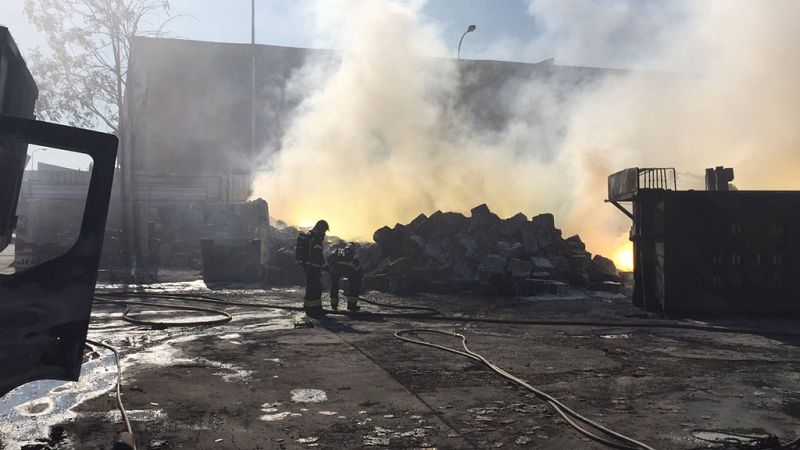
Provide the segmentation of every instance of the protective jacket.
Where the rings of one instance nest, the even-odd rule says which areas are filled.
[[[325,267],[326,263],[323,251],[323,245],[324,235],[311,232],[309,238],[310,238],[309,247],[309,255],[304,264],[313,267],[321,269]]]
[[[308,256],[302,259],[302,263],[306,280],[306,289],[304,299],[304,308],[307,313],[316,314],[322,312],[321,296],[322,292],[321,275],[322,269],[326,267],[326,263],[323,252],[323,247],[324,233],[318,233],[312,231],[307,234]]]
[[[328,264],[332,272],[334,271],[342,273],[353,271],[361,271],[360,260],[352,253],[344,249],[339,249],[331,254],[328,259]]]
[[[359,259],[356,257],[355,252],[352,248],[338,249],[330,255],[328,259],[328,265],[331,276],[331,286],[330,295],[332,307],[337,308],[340,283],[341,278],[346,278],[348,281],[348,288],[346,294],[348,297],[348,309],[354,310],[358,309],[358,297],[360,294],[363,275]]]

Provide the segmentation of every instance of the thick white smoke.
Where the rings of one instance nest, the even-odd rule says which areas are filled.
[[[673,27],[674,39],[657,57],[648,56],[649,64],[656,64],[670,71],[661,73],[636,72],[609,79],[587,95],[572,115],[569,136],[562,149],[561,157],[574,162],[581,172],[582,188],[574,191],[574,204],[567,221],[595,248],[604,251],[616,231],[623,237],[628,224],[618,212],[598,206],[605,193],[605,174],[626,167],[676,167],[678,171],[702,175],[704,168],[719,165],[733,166],[736,172],[735,184],[741,189],[798,189],[800,185],[800,130],[795,120],[800,104],[800,64],[792,55],[800,42],[800,29],[796,25],[800,3],[791,1],[756,2],[719,0],[691,3],[685,6],[685,20]],[[702,179],[678,176],[679,188],[702,188]]]
[[[457,100],[468,78],[451,58],[438,29],[421,14],[422,3],[381,0],[328,0],[314,3],[313,16],[320,32],[341,49],[336,62],[312,63],[294,77],[292,90],[306,95],[289,123],[280,148],[254,185],[255,195],[268,199],[274,216],[299,225],[324,217],[331,222],[333,232],[347,238],[370,240],[373,230],[440,209],[462,211],[484,202],[500,214],[554,212],[561,228],[581,234],[591,250],[612,255],[624,241],[629,223],[615,208],[604,204],[606,176],[619,169],[637,166],[675,166],[682,172],[702,173],[702,168],[723,164],[735,167],[739,188],[797,188],[800,134],[793,114],[800,104],[799,64],[794,57],[800,34],[793,22],[800,11],[800,3],[790,1],[753,2],[749,1],[659,2],[531,1],[530,11],[543,31],[542,40],[563,47],[551,49],[557,58],[563,50],[571,64],[621,65],[648,70],[626,71],[585,87],[566,102],[553,86],[539,80],[505,85],[492,96],[507,103],[506,125],[499,129],[476,127],[472,117],[482,107],[478,96],[471,105]],[[526,51],[545,44],[526,43]]]

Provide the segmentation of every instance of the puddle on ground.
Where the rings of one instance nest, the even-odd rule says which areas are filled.
[[[700,441],[707,443],[716,443],[719,445],[730,445],[732,449],[736,446],[742,446],[743,449],[745,445],[755,443],[759,439],[764,439],[768,437],[768,435],[761,435],[758,433],[744,433],[747,435],[742,435],[735,433],[727,433],[723,431],[712,431],[696,430],[691,433],[692,437]]]
[[[235,339],[256,332],[294,329],[292,313],[278,309],[237,307],[224,308],[234,316],[232,322],[214,327],[170,328],[159,330],[134,325],[121,320],[122,308],[95,304],[89,334],[92,339],[105,341],[119,349],[124,379],[144,366],[169,366],[179,364],[200,365],[218,370],[214,373],[227,382],[249,381],[254,372],[234,364],[229,364],[200,357],[189,357],[180,350],[180,345],[205,337],[220,338],[239,344]],[[72,420],[77,415],[71,409],[86,401],[104,394],[115,387],[117,373],[113,354],[103,349],[98,349],[100,356],[83,363],[80,381],[70,382],[43,380],[28,383],[11,391],[0,399],[0,438],[5,450],[19,450],[28,443],[48,437],[51,426]],[[153,292],[199,292],[220,294],[226,291],[209,291],[201,280],[140,286],[107,285],[98,286],[98,295],[104,289],[136,289]],[[269,300],[271,290],[253,290],[254,304]],[[142,410],[140,420],[153,420],[160,417],[160,412]],[[105,413],[108,421],[119,421],[119,412],[113,410]],[[296,290],[274,290],[283,296]],[[229,291],[238,296],[243,295],[242,291]]]
[[[245,369],[235,364],[221,362],[208,359],[204,357],[188,357],[179,349],[169,343],[165,343],[151,347],[129,355],[122,359],[123,372],[134,367],[139,368],[146,365],[153,366],[165,366],[198,365],[221,370],[213,373],[220,377],[227,382],[234,382],[249,381],[254,371]]]
[[[24,416],[35,416],[49,414],[54,410],[54,403],[52,399],[48,398],[43,398],[31,401],[16,407],[18,413]]]
[[[395,430],[378,426],[375,426],[372,430],[363,437],[362,446],[389,446],[392,439],[396,440],[411,439],[417,440],[431,436],[433,426],[425,426],[403,431],[404,430]],[[424,448],[428,444],[422,444]]]
[[[274,413],[278,411],[278,407],[283,404],[279,402],[274,402],[276,403],[264,403],[261,408],[263,412],[268,413]]]
[[[262,421],[271,422],[278,421],[282,420],[291,415],[291,412],[286,411],[288,412],[282,412],[274,414],[269,414],[261,416],[260,418]]]
[[[302,288],[296,287],[274,288],[248,288],[242,285],[238,285],[231,284],[227,288],[215,289],[209,289],[202,279],[187,281],[167,282],[148,284],[121,284],[97,283],[97,290],[101,295],[103,291],[117,291],[122,290],[146,293],[150,292],[155,293],[197,293],[215,296],[235,295],[236,297],[251,296],[256,297],[260,300],[268,299],[277,293],[280,297],[285,297],[286,293],[295,294],[302,292]]]
[[[165,420],[167,416],[163,410],[159,409],[126,409],[127,415],[132,422],[150,422],[158,420]],[[80,412],[79,414],[80,418],[86,418],[94,420],[99,420],[110,423],[121,423],[122,421],[121,413],[115,409],[115,410],[103,412]]]
[[[600,335],[600,338],[605,339],[629,339],[631,336],[630,332],[625,334],[612,334]]]
[[[325,391],[317,389],[293,389],[291,392],[291,398],[293,402],[304,403],[317,403],[327,401],[327,395]]]
[[[102,395],[115,387],[117,376],[113,353],[101,349],[101,356],[83,364],[79,382],[68,382],[48,380],[35,381],[21,386],[11,391],[0,399],[0,440],[5,445],[4,450],[19,450],[28,443],[32,443],[35,439],[48,437],[51,426],[66,422],[77,416],[72,408],[88,400]]]
[[[260,416],[260,420],[268,422],[280,421],[288,417],[298,417],[303,415],[301,413],[286,411],[278,412],[282,403],[280,402],[275,402],[271,403],[264,403],[260,409],[267,414]],[[324,391],[316,389],[295,389],[290,392],[292,401],[298,403],[319,403],[327,400],[327,395]],[[340,413],[333,411],[319,411],[318,414],[328,416],[338,416]],[[308,408],[300,408],[301,411],[308,411]]]

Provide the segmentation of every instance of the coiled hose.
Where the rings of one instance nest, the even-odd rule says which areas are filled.
[[[228,313],[222,310],[207,308],[145,302],[105,299],[96,296],[94,302],[101,304],[109,304],[122,305],[126,306],[122,319],[133,324],[166,327],[195,326],[212,326],[224,324],[232,320],[232,316]],[[199,312],[222,316],[221,318],[209,320],[181,321],[159,321],[137,318],[130,315],[132,311],[128,306],[142,306],[187,311]]]

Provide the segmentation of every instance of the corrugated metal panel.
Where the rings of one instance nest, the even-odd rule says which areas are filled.
[[[654,278],[663,273],[664,293],[662,306],[665,311],[800,311],[800,192],[731,191],[727,192],[689,191],[643,191],[637,199],[637,209],[655,210],[658,203],[663,202],[664,227],[659,231],[656,221],[640,221],[636,226],[642,230],[637,252],[640,273]],[[658,297],[658,284],[644,282],[645,295]],[[657,243],[663,239],[663,256],[658,255]],[[653,258],[646,250],[649,244],[657,257]]]

